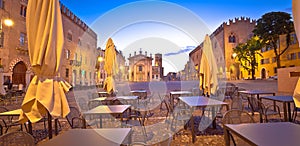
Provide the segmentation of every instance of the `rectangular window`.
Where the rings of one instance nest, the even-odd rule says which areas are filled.
[[[297,56],[296,53],[292,53],[291,56],[291,60],[296,60]]]
[[[298,59],[300,59],[300,52],[298,52]]]
[[[0,48],[3,48],[4,46],[4,32],[0,32]]]
[[[143,68],[142,66],[139,66],[139,71],[142,72]]]
[[[272,59],[272,63],[276,63],[276,57],[273,57]]]
[[[287,55],[287,60],[295,60],[297,57],[296,53],[292,53]]]
[[[3,9],[4,9],[4,4],[3,0],[0,0],[0,8]]]
[[[297,43],[297,38],[296,34],[291,34],[290,38],[291,36],[291,40],[290,44],[292,45]]]
[[[277,71],[277,67],[274,67],[274,72],[276,75]]]
[[[20,35],[20,46],[24,46],[26,41],[25,38],[26,40],[26,34],[21,32]]]
[[[72,34],[70,33],[67,34],[67,39],[70,41],[72,41]]]
[[[20,11],[20,15],[24,17],[26,17],[27,10],[27,6],[23,5],[21,5]]]
[[[66,59],[69,59],[70,57],[70,50],[67,49],[66,52]]]
[[[66,72],[65,77],[68,78],[69,76],[69,70],[70,69],[66,68]]]

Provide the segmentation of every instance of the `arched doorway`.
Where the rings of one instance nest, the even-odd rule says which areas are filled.
[[[19,62],[14,66],[13,70],[12,79],[12,83],[15,84],[20,85],[18,84],[23,84],[24,87],[26,84],[26,74],[27,68],[24,62],[21,61]]]
[[[266,71],[264,67],[261,71],[261,77],[262,79],[266,79]]]

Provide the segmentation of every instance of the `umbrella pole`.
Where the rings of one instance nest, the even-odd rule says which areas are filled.
[[[48,112],[47,116],[48,114],[48,119],[47,117],[48,121],[48,132],[49,136],[48,134],[50,140],[51,138],[52,140],[52,117],[50,113]]]

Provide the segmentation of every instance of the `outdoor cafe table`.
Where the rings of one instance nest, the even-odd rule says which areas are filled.
[[[139,96],[139,99],[143,99],[147,97],[147,90],[131,90],[130,93],[131,91],[132,95],[137,96]]]
[[[229,109],[228,104],[228,103],[217,100],[210,98],[202,96],[185,96],[187,97],[182,96],[178,98],[180,99],[179,100],[183,101],[184,103],[193,108],[194,107],[210,107],[221,106],[225,105],[227,110]],[[191,121],[190,119],[191,124],[192,138],[193,144],[196,140],[196,139],[194,127],[194,118],[195,117],[191,116]],[[214,118],[213,123],[214,129],[216,125],[216,122]]]
[[[123,113],[132,105],[101,105],[99,106],[98,106],[88,111],[84,112],[83,113],[84,116],[91,115],[100,115],[100,128],[102,128],[102,119],[101,115],[106,114],[120,114],[121,116],[121,123],[123,120]]]
[[[0,113],[0,117],[3,116],[20,116],[22,110],[21,109],[17,109],[15,110],[8,111],[6,112]],[[32,134],[31,135],[33,134],[32,129],[32,125],[30,121],[28,121],[28,133]],[[55,133],[57,136],[58,132],[58,119],[55,119]],[[52,130],[49,130],[49,139],[53,138],[52,137]],[[51,127],[52,129],[52,126]]]
[[[240,97],[240,94],[246,94],[250,95],[250,97],[251,99],[253,95],[256,95],[256,98],[259,100],[261,100],[260,95],[264,94],[265,95],[271,94],[271,95],[275,96],[275,92],[268,91],[258,90],[245,90],[243,91],[238,91],[238,97]],[[262,114],[259,114],[260,118],[260,122],[263,122]],[[252,111],[253,111],[252,105],[250,104]],[[249,98],[248,95],[247,98]],[[249,102],[249,99],[248,100]],[[253,115],[253,112],[252,113]]]
[[[192,94],[192,92],[190,91],[171,91],[170,94],[170,103],[172,107],[172,110],[175,105],[174,102],[176,96],[187,96]]]
[[[274,106],[276,105],[275,103],[276,101],[281,102],[283,103],[284,117],[284,121],[286,121],[287,123],[287,121],[291,122],[292,121],[291,112],[291,107],[290,103],[291,103],[295,102],[293,101],[293,97],[291,96],[265,96],[261,97],[261,99],[265,99],[274,101]]]
[[[226,146],[230,146],[230,138],[229,133],[231,133],[241,138],[251,145],[254,146],[299,146],[300,144],[299,138],[300,136],[300,125],[288,122],[279,122],[275,123],[260,123],[238,124],[225,124],[224,127],[224,137]]]
[[[275,92],[268,91],[258,90],[246,90],[242,91],[238,91],[238,96],[241,94],[247,94],[253,96],[251,95],[256,95],[257,99],[260,100],[260,95],[263,94],[270,94],[268,95],[272,94],[271,95],[275,96]]]
[[[98,94],[99,97],[108,97],[109,95],[109,93],[105,91],[99,91]]]
[[[111,103],[116,100],[137,100],[138,98],[138,96],[118,96],[114,97],[103,97],[95,98],[89,101],[111,101]]]
[[[128,137],[130,141],[130,133],[131,129],[129,128],[104,128],[100,129],[71,129],[59,135],[48,141],[43,142],[39,145],[44,146],[101,146],[99,145],[108,146],[118,146],[122,144],[126,138],[127,137]]]

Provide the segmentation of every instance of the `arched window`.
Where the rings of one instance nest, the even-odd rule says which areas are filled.
[[[232,32],[231,35],[229,37],[229,43],[236,43],[236,39],[234,35],[233,34]]]

